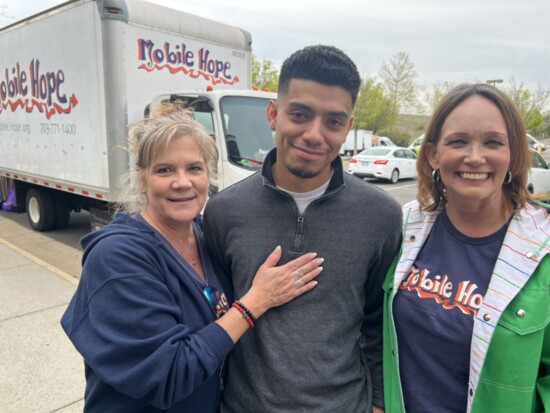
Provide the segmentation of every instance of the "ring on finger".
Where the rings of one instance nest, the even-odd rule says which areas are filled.
[[[294,284],[296,288],[300,288],[303,284],[302,280],[298,279],[294,282]]]
[[[299,278],[301,276],[301,272],[300,270],[296,270],[291,273],[291,274],[296,277]]]

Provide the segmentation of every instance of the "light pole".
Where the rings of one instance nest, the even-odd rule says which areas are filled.
[[[493,85],[491,86],[496,86],[497,83],[503,83],[503,79],[491,79],[493,80],[488,80],[486,81],[487,83]]]

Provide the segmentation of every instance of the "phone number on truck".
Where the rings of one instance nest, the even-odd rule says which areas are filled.
[[[40,123],[40,133],[48,135],[72,135],[76,134],[76,124],[49,123]]]

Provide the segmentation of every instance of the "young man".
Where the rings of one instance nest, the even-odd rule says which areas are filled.
[[[344,172],[338,152],[352,124],[352,112],[360,85],[360,76],[354,63],[341,51],[333,47],[320,45],[308,47],[296,52],[285,61],[280,73],[278,101],[269,103],[267,116],[276,136],[276,147],[266,157],[262,171],[219,193],[208,202],[205,213],[205,234],[213,254],[232,276],[236,298],[248,290],[256,270],[275,246],[281,245],[283,254],[280,264],[310,251],[325,259],[316,287],[284,306],[271,309],[260,318],[254,329],[244,335],[229,358],[226,384],[222,405],[222,413],[245,412],[369,412],[372,405],[383,406],[382,371],[382,280],[399,247],[401,228],[401,207],[383,191]],[[295,271],[297,289],[302,285],[299,272]]]

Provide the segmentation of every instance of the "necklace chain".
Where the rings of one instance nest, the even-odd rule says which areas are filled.
[[[153,224],[154,221],[149,214],[145,208],[142,212],[143,212],[151,222],[150,223],[166,240],[179,255],[188,263],[193,267],[203,282],[206,282],[206,275],[203,268],[202,261],[201,261],[199,248],[195,237],[195,242],[190,242],[181,244],[181,246],[176,246],[176,244],[171,242],[168,237]],[[186,247],[191,251],[187,253],[185,251]]]

